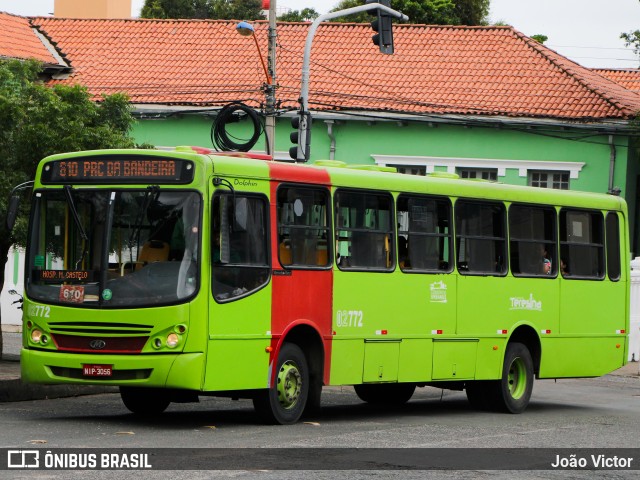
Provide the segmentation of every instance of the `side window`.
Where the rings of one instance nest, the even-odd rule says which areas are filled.
[[[500,203],[486,203],[478,201],[458,200],[455,206],[457,266],[459,271],[464,274],[504,275],[507,270],[506,256],[505,213],[505,206]]]
[[[334,197],[336,225],[336,259],[338,267],[342,270],[353,269],[390,271],[393,267],[393,238],[392,197],[388,194],[339,190]]]
[[[597,211],[576,210],[562,209],[560,213],[560,255],[561,269],[563,276],[571,278],[583,278],[600,279],[604,278],[604,242],[603,217],[601,213]]]
[[[609,212],[606,217],[606,244],[607,266],[608,275],[610,280],[615,281],[620,280],[621,271],[620,248],[619,218],[615,212]]]
[[[267,283],[270,271],[268,254],[267,217],[267,203],[264,198],[256,196],[232,195],[227,193],[214,196],[212,212],[212,289],[215,300],[221,302],[237,299],[259,289]]]
[[[328,242],[330,231],[329,208],[329,195],[326,189],[283,186],[278,189],[277,202],[279,258],[281,265],[297,267],[325,267],[330,265],[330,258]]]
[[[417,196],[399,195],[397,202],[398,244],[398,262],[402,271],[452,271],[452,238],[451,205],[449,200],[423,196]]]
[[[557,275],[556,243],[556,213],[554,209],[534,206],[518,205],[512,205],[509,209],[510,266],[513,276],[541,276],[547,278]]]

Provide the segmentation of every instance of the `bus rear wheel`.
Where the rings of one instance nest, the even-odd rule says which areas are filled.
[[[355,392],[360,399],[368,403],[375,404],[400,405],[409,401],[415,391],[416,385],[409,383],[390,383],[386,384],[366,384],[354,385]]]
[[[503,412],[516,414],[521,413],[525,410],[529,403],[533,388],[534,371],[532,358],[530,353],[526,346],[520,343],[510,343],[507,347],[504,360],[502,376],[501,380],[495,383],[494,391],[495,405],[496,409]]]
[[[310,377],[306,358],[300,347],[291,343],[285,343],[280,350],[278,357],[275,384],[267,390],[259,392],[253,400],[255,410],[265,423],[287,425],[297,423],[304,411],[308,399]]]
[[[152,416],[161,414],[169,406],[170,401],[165,391],[161,389],[133,387],[126,387],[122,386],[120,389],[121,398],[126,408],[136,415],[143,416]]]

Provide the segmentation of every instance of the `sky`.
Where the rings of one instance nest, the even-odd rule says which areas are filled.
[[[624,41],[619,38],[621,33],[640,29],[640,0],[491,0],[490,22],[499,21],[512,26],[527,36],[539,34],[547,36],[546,46],[586,67],[597,68],[636,68],[640,66],[639,56],[633,53],[632,48],[625,48]],[[29,16],[40,16],[52,13],[54,0],[0,0],[0,11]],[[313,8],[320,13],[326,13],[337,4],[339,0],[276,0],[278,10],[286,7],[299,10],[306,7]],[[132,0],[132,16],[138,16],[145,0]]]

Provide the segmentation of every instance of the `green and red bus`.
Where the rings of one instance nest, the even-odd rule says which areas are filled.
[[[252,399],[258,413],[269,423],[289,424],[319,407],[322,386],[351,384],[362,401],[377,403],[407,402],[418,386],[463,390],[474,407],[520,414],[530,401],[534,378],[595,377],[622,367],[627,360],[629,317],[629,242],[626,204],[619,196],[513,186],[484,181],[464,180],[443,173],[424,176],[401,175],[392,169],[324,161],[302,165],[214,153],[202,148],[178,147],[174,151],[142,150],[91,151],[50,156],[39,164],[33,188],[25,277],[22,379],[33,383],[119,386],[124,405],[135,414],[159,414],[172,402],[196,401],[202,394]]]

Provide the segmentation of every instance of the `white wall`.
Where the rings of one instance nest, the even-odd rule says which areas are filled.
[[[12,249],[9,253],[9,258],[5,267],[5,281],[3,289],[0,295],[1,307],[2,325],[21,325],[22,321],[22,310],[16,308],[19,304],[11,305],[13,301],[19,298],[15,295],[9,295],[8,290],[15,290],[22,294],[23,290],[24,264],[24,251]],[[18,255],[18,265],[16,273],[15,256]]]

